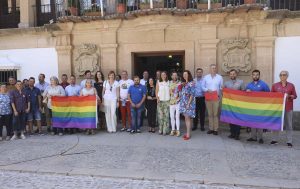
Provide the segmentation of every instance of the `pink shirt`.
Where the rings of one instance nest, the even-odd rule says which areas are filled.
[[[288,97],[286,100],[285,110],[288,111],[292,111],[293,109],[293,100],[297,98],[296,89],[295,91],[295,86],[291,83],[287,82],[286,86],[284,87],[281,82],[279,82],[272,85],[272,92],[278,92],[287,93],[289,95],[293,95],[293,97]]]

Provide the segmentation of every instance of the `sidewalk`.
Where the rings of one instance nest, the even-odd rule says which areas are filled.
[[[168,182],[184,182],[211,185],[220,184],[226,186],[232,186],[243,187],[250,186],[254,188],[262,187],[279,188],[300,188],[300,131],[294,132],[294,148],[288,148],[285,143],[285,136],[280,135],[280,144],[274,146],[269,144],[271,140],[270,132],[264,133],[265,144],[245,142],[249,135],[242,129],[241,142],[227,138],[228,132],[226,127],[221,130],[219,136],[208,135],[198,129],[192,133],[192,139],[185,142],[181,137],[161,136],[157,133],[151,134],[145,131],[146,127],[142,127],[144,131],[140,134],[131,134],[124,132],[119,132],[111,134],[102,131],[93,136],[87,136],[83,134],[59,136],[35,136],[29,137],[25,140],[5,141],[0,141],[0,171],[21,171],[33,174],[37,173],[56,174],[76,176],[87,176],[142,180],[150,180]],[[14,164],[21,161],[59,154],[67,149],[71,150],[62,156],[57,156]]]

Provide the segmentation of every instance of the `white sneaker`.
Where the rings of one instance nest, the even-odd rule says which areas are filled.
[[[59,133],[59,136],[63,136],[63,133]]]
[[[13,141],[11,140],[16,140],[17,138],[16,134],[15,136],[14,134],[13,137],[9,140]]]
[[[27,138],[23,135],[25,134],[21,134],[20,138],[22,139],[26,139]]]

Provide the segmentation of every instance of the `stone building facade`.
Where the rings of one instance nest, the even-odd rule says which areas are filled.
[[[17,29],[10,29],[0,30],[0,49],[48,48],[52,47],[56,49],[58,57],[58,65],[59,75],[65,73],[69,75],[74,74],[81,77],[85,69],[95,71],[101,69],[105,75],[111,70],[118,72],[125,69],[131,76],[134,72],[133,53],[174,52],[184,52],[184,68],[194,73],[196,68],[201,67],[207,73],[210,64],[217,64],[221,74],[225,76],[227,71],[234,68],[239,70],[241,78],[247,81],[251,80],[251,71],[258,68],[261,72],[261,78],[269,84],[273,83],[274,66],[275,40],[279,37],[300,36],[300,14],[296,12],[291,12],[284,10],[273,11],[263,10],[258,7],[246,7],[225,9],[213,11],[191,12],[176,12],[164,10],[146,12],[142,11],[131,14],[121,18],[117,16],[104,19],[77,17],[64,17],[57,23],[41,27]]]

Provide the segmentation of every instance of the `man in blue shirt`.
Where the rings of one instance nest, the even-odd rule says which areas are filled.
[[[25,87],[25,91],[29,99],[30,105],[30,110],[27,115],[29,129],[28,127],[28,133],[31,134],[32,134],[33,128],[33,120],[35,120],[37,124],[37,130],[34,132],[40,134],[42,133],[41,124],[41,114],[42,110],[41,95],[40,89],[39,89],[36,87],[34,87],[35,83],[35,79],[34,77],[30,77],[29,80],[29,85],[26,89]]]
[[[253,91],[256,92],[270,92],[270,90],[268,86],[264,81],[260,80],[260,71],[258,70],[253,70],[252,75],[253,81],[249,83],[246,87],[246,91],[249,92]],[[263,129],[259,129],[251,128],[251,133],[250,138],[246,141],[257,141],[257,139],[259,139],[259,143],[262,144],[264,143],[263,138]]]
[[[134,85],[130,86],[128,92],[128,100],[130,101],[131,107],[131,114],[132,118],[131,129],[130,133],[136,133],[134,132],[140,133],[141,116],[142,112],[144,109],[144,102],[146,98],[146,88],[144,85],[140,84],[140,80],[138,76],[134,76]]]
[[[205,110],[206,110],[204,93],[202,89],[203,81],[203,76],[202,78],[203,73],[203,69],[202,68],[198,68],[196,71],[196,78],[194,79],[195,83],[195,91],[196,103],[196,107],[195,112],[196,110],[196,116],[193,121],[193,126],[192,130],[196,130],[197,128],[199,117],[198,118],[200,112],[200,121],[201,131],[205,131],[204,125],[205,119]]]

